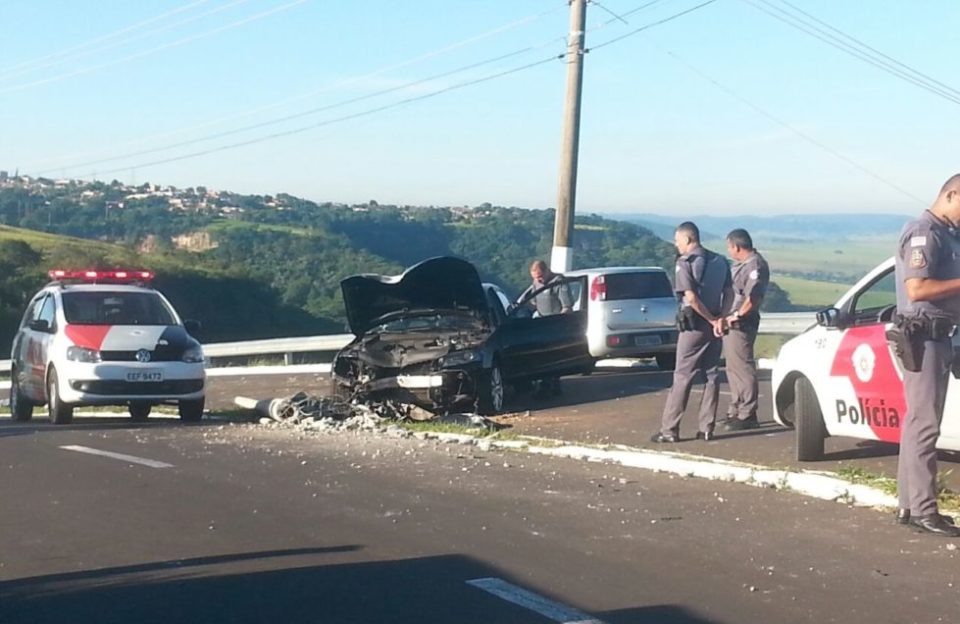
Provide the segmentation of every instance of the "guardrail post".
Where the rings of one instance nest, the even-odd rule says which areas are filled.
[[[290,352],[286,352],[283,354],[284,360],[284,366],[288,366],[292,365],[293,361],[293,354]]]

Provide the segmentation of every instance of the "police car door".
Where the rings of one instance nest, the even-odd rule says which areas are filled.
[[[886,331],[891,325],[896,309],[895,276],[892,263],[888,263],[885,268],[870,275],[841,304],[838,322],[842,332],[835,346],[826,379],[820,385],[814,380],[814,387],[819,399],[827,430],[830,434],[899,443],[901,425],[905,412],[905,403],[901,368],[886,339]]]
[[[46,369],[49,347],[56,329],[55,301],[52,293],[47,293],[40,297],[36,298],[28,309],[21,332],[20,344],[17,345],[19,352],[17,358],[22,364],[17,367],[22,371],[21,381],[24,392],[29,396],[36,399],[42,398],[44,393]]]

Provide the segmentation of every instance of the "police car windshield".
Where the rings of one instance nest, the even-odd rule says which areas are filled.
[[[173,314],[156,293],[138,292],[63,292],[62,297],[65,318],[67,323],[93,325],[171,325],[176,324]]]

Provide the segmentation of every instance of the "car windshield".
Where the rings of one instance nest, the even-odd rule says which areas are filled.
[[[374,331],[379,332],[397,333],[439,330],[454,330],[469,329],[475,327],[477,323],[476,318],[468,313],[424,311],[407,313],[397,318],[391,318],[378,325]]]
[[[172,325],[176,323],[173,313],[157,293],[141,292],[89,292],[64,292],[62,296],[64,312],[67,323],[93,325]]]

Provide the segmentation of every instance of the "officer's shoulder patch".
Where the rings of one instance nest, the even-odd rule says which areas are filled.
[[[759,270],[755,269],[749,272],[749,279],[754,280],[758,279],[759,275]]]
[[[910,247],[922,247],[926,246],[927,241],[927,237],[924,235],[916,235],[911,237],[910,242]]]
[[[927,260],[922,248],[914,248],[911,252],[909,263],[911,268],[924,268],[927,264]]]

